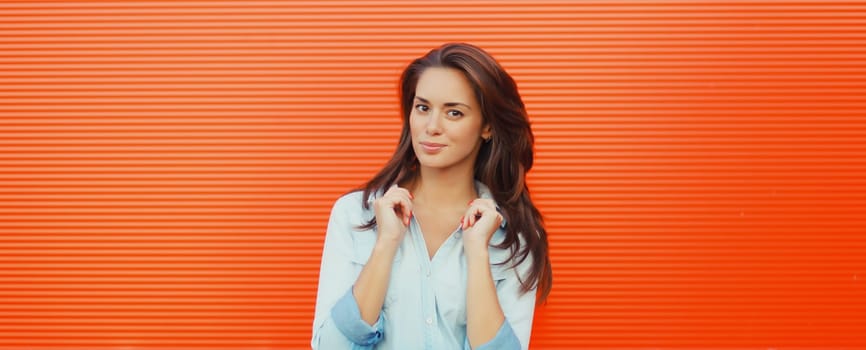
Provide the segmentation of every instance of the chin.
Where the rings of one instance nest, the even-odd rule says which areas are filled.
[[[424,155],[417,156],[419,164],[422,167],[437,169],[447,168],[453,164],[444,159],[439,155],[433,156],[428,155],[424,154]]]
[[[448,165],[439,160],[433,160],[426,157],[418,157],[419,164],[421,167],[434,168],[443,168],[447,166]]]

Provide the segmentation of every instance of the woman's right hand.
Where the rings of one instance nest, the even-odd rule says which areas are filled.
[[[409,191],[394,184],[386,191],[382,197],[378,198],[374,201],[374,209],[378,231],[378,240],[385,240],[399,244],[408,228],[413,209],[411,200],[414,199]]]

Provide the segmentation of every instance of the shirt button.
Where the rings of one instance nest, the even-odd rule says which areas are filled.
[[[426,276],[429,277],[431,276],[431,271],[429,270],[426,271]]]
[[[433,319],[428,317],[426,320],[426,322],[428,325],[432,325],[433,321]]]

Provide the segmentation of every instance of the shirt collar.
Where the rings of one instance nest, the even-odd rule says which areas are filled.
[[[485,184],[475,179],[476,192],[479,198],[488,199],[493,200],[497,210],[502,214],[503,218],[499,228],[505,228],[506,222],[505,215],[501,211],[498,203],[496,203],[491,191]],[[384,195],[384,189],[379,189],[374,193],[369,196],[367,200],[368,205],[372,206],[372,205],[376,198],[378,198]]]
[[[504,229],[506,225],[506,221],[505,216],[502,212],[498,204],[492,194],[492,193],[486,185],[479,181],[475,180],[476,191],[478,194],[479,198],[488,199],[493,201],[497,211],[499,212],[502,217],[502,221],[499,227]]]

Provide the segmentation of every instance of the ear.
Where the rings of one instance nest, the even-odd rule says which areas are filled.
[[[488,124],[482,127],[481,135],[482,139],[487,140],[489,140],[492,134],[492,129],[490,125]]]

